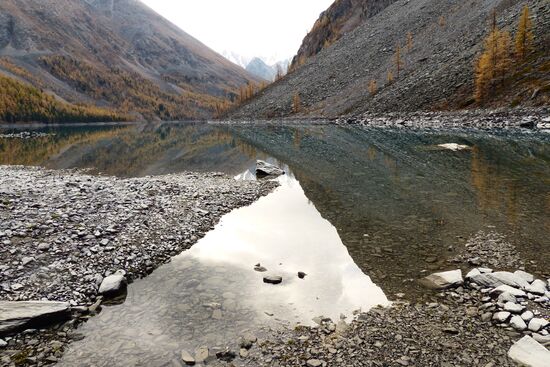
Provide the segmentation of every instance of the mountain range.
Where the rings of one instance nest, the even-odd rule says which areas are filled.
[[[52,98],[65,106],[83,105],[97,107],[127,115],[132,119],[185,119],[210,117],[218,105],[236,97],[240,87],[249,83],[259,83],[261,80],[210,49],[165,19],[137,0],[1,0],[0,5],[0,76],[37,89],[33,92],[47,95],[39,98]],[[17,90],[24,88],[17,84]]]
[[[233,118],[319,117],[330,118],[378,113],[496,107],[537,106],[550,104],[550,2],[546,0],[514,1],[500,0],[466,1],[444,0],[339,0],[323,13],[306,37],[291,66],[287,76],[273,84],[229,114]],[[474,98],[476,66],[483,51],[493,23],[496,30],[510,38],[501,41],[506,43],[506,62],[512,65],[494,88],[493,95],[480,102]],[[520,61],[513,51],[519,23],[525,6],[528,7],[533,39],[533,52]]]

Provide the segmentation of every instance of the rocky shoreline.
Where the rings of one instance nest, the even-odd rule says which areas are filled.
[[[539,279],[523,270],[525,266],[514,247],[495,233],[478,233],[467,242],[464,252],[448,262],[449,266],[460,265],[472,269],[463,277],[461,270],[433,274],[425,278],[434,290],[427,290],[427,296],[431,299],[416,303],[407,302],[398,293],[390,308],[376,308],[365,313],[357,312],[357,317],[348,324],[343,317],[339,320],[315,318],[316,327],[299,326],[294,329],[275,331],[248,353],[245,366],[440,366],[444,367],[465,366],[495,367],[506,366],[517,366],[516,361],[528,366],[548,366],[550,342],[550,279]],[[488,268],[496,265],[503,268],[518,267],[516,272],[499,271]]]
[[[219,173],[185,173],[163,176],[126,179],[88,175],[80,171],[52,171],[44,169],[9,166],[0,166],[0,306],[3,311],[0,320],[0,365],[42,365],[57,362],[66,343],[79,336],[74,329],[78,324],[98,310],[103,297],[99,294],[112,292],[113,278],[117,277],[124,283],[145,276],[180,252],[190,247],[202,237],[229,211],[249,204],[272,191],[276,184],[269,181],[238,181]],[[60,310],[68,317],[51,328],[38,331],[32,328],[19,333],[8,325],[14,320],[5,320],[14,302],[37,301],[44,302],[27,304],[34,313],[37,307],[67,305]]]
[[[465,128],[488,129],[518,128],[527,129],[550,130],[550,109],[546,107],[541,108],[528,108],[508,109],[486,110],[466,110],[438,112],[393,113],[379,114],[367,113],[359,116],[349,117],[344,117],[333,120],[333,123],[341,125],[356,125],[368,127],[397,127],[420,128]]]

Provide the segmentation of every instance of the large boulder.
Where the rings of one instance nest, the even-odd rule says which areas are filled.
[[[451,271],[436,273],[430,275],[420,280],[420,283],[425,286],[432,289],[446,289],[458,286],[464,283],[463,282],[462,273],[460,269]]]
[[[270,176],[274,177],[280,176],[286,173],[281,169],[276,166],[261,160],[258,160],[256,164],[256,175],[261,178]]]
[[[550,351],[543,346],[538,342],[529,336],[525,336],[513,345],[507,355],[514,361],[523,366],[530,367],[548,367],[550,362]]]
[[[69,303],[60,302],[38,301],[15,302],[5,301],[0,301],[0,336],[9,335],[30,328],[38,328],[69,319],[71,315]]]

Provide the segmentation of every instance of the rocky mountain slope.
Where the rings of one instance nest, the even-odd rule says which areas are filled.
[[[518,1],[502,0],[472,0],[468,1],[448,0],[399,0],[391,2],[368,2],[380,6],[356,21],[362,2],[339,1],[325,15],[338,19],[336,10],[343,6],[339,30],[340,38],[321,50],[322,33],[331,27],[317,26],[306,38],[298,56],[311,54],[285,78],[267,88],[255,98],[230,113],[232,118],[259,117],[269,118],[294,115],[332,117],[347,115],[361,115],[367,112],[433,110],[480,107],[472,98],[474,86],[474,64],[482,49],[485,38],[489,32],[491,13],[496,10],[498,27],[515,33],[523,5],[529,5],[535,38],[536,52],[522,65],[508,76],[496,97],[484,103],[481,107],[549,104],[550,98],[550,16],[550,3],[545,0]],[[398,44],[401,52],[401,69],[398,76],[395,58]],[[369,92],[369,85],[376,83],[375,93]],[[393,81],[388,81],[388,72],[393,74]],[[346,33],[347,29],[358,23],[354,29]],[[300,106],[294,106],[296,100],[300,100]],[[329,23],[339,23],[334,19]]]
[[[260,81],[213,51],[154,12],[138,0],[3,0],[0,4],[0,73],[27,83],[44,90],[62,100],[72,103],[95,105],[150,119],[176,119],[209,117],[217,105],[225,99],[234,97],[240,86],[252,81]]]

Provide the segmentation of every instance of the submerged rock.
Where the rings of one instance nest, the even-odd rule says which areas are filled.
[[[528,367],[548,367],[550,359],[550,351],[535,340],[529,336],[525,336],[511,347],[507,355],[513,360],[521,365]]]
[[[269,176],[276,177],[285,174],[285,172],[281,169],[274,165],[261,160],[258,160],[256,164],[256,175],[259,177],[265,177]]]
[[[70,318],[70,308],[69,303],[60,302],[38,301],[16,302],[4,301],[0,301],[0,336],[7,335],[22,330],[32,328],[38,328],[46,325],[65,320]]]
[[[264,283],[273,284],[278,284],[282,283],[283,279],[281,276],[265,276],[263,279]]]
[[[429,288],[434,289],[445,289],[461,285],[463,282],[462,274],[461,270],[450,271],[437,273],[432,274],[420,280],[420,283]]]
[[[192,355],[187,351],[185,350],[181,352],[181,358],[183,362],[187,365],[195,365],[196,362]]]

